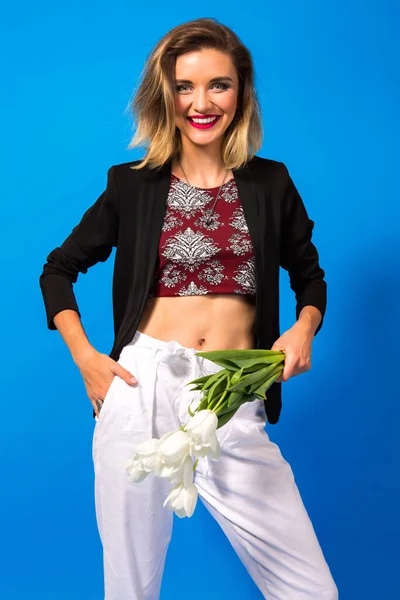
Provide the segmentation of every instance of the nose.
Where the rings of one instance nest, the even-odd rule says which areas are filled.
[[[206,90],[202,88],[198,88],[194,94],[192,105],[193,109],[200,113],[204,113],[212,106],[212,102]]]

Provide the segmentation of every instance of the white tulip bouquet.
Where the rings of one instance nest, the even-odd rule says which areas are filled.
[[[199,460],[206,456],[212,460],[218,460],[220,453],[220,445],[215,431],[227,423],[243,403],[258,400],[265,400],[267,390],[282,373],[284,367],[285,353],[281,351],[250,349],[248,350],[228,350],[201,352],[195,354],[209,360],[224,368],[215,373],[201,377],[186,384],[195,386],[189,391],[201,391],[201,399],[196,409],[192,412],[190,404],[188,410],[190,418],[187,424],[178,429],[167,433],[160,438],[152,438],[140,444],[126,466],[127,472],[132,482],[138,483],[142,481],[151,473],[155,476],[168,479],[173,486],[163,505],[174,511],[179,518],[192,516],[197,502],[198,491],[194,483],[194,472]]]

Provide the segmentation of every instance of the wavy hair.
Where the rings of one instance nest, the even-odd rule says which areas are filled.
[[[140,163],[130,167],[137,170],[144,167],[155,168],[160,167],[167,161],[179,156],[181,152],[181,138],[179,129],[175,126],[175,105],[174,92],[175,66],[177,57],[188,52],[209,48],[217,50],[229,55],[236,69],[239,84],[238,95],[238,109],[230,125],[224,133],[221,149],[221,156],[227,169],[242,167],[254,156],[261,146],[263,135],[262,131],[260,106],[254,84],[254,69],[250,52],[233,31],[213,18],[199,18],[176,26],[160,39],[147,58],[140,77],[141,81],[127,108],[137,125],[136,131],[127,149],[137,146],[145,146],[146,154]]]

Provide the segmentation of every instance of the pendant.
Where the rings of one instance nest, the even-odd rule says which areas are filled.
[[[202,218],[203,222],[206,227],[210,227],[212,225],[213,219],[213,213],[208,209],[203,213],[203,217]]]

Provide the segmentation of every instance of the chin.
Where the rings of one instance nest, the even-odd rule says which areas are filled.
[[[192,143],[197,146],[201,147],[205,147],[216,143],[217,142],[222,142],[223,136],[218,136],[216,136],[211,139],[197,139],[189,138]]]

